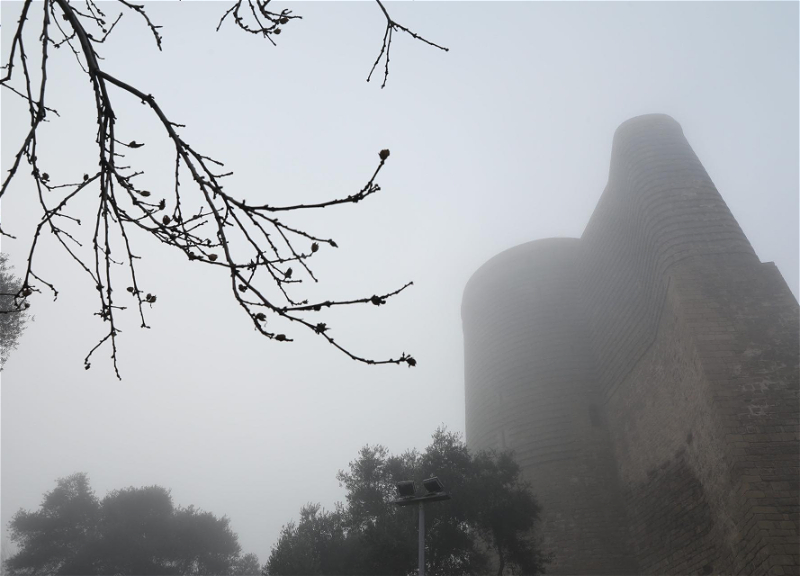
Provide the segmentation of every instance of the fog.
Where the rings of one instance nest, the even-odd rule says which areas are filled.
[[[227,274],[196,264],[146,238],[136,237],[140,279],[159,299],[147,312],[151,330],[142,330],[128,313],[119,342],[119,382],[104,349],[84,371],[83,358],[106,332],[97,315],[94,288],[48,234],[41,243],[37,266],[61,291],[56,302],[46,293],[32,298],[33,318],[2,374],[2,521],[5,528],[16,510],[36,508],[58,478],[83,470],[100,496],[116,488],[157,484],[171,489],[174,502],[228,516],[244,550],[266,560],[280,530],[309,501],[331,508],[344,494],[335,477],[364,444],[383,444],[395,452],[425,447],[437,425],[464,431],[463,363],[460,303],[466,281],[483,262],[504,249],[538,238],[580,236],[607,181],[613,131],[624,120],[643,113],[662,112],[675,118],[762,261],[774,261],[797,297],[798,287],[798,7],[796,3],[405,2],[386,5],[395,20],[450,50],[447,54],[399,33],[394,36],[387,87],[365,80],[380,49],[386,20],[372,2],[291,4],[304,19],[287,24],[277,46],[228,26],[213,32],[228,4],[160,2],[147,5],[152,21],[163,25],[164,49],[160,54],[140,18],[127,14],[101,50],[107,71],[153,95],[170,118],[187,126],[181,134],[198,150],[224,162],[235,174],[226,181],[227,192],[257,202],[318,201],[357,192],[371,176],[382,148],[392,152],[378,180],[383,190],[360,203],[287,216],[284,221],[336,240],[340,248],[320,250],[314,270],[320,282],[308,290],[317,299],[360,297],[389,292],[413,280],[414,286],[385,305],[343,309],[325,317],[337,339],[357,353],[378,359],[410,352],[418,366],[368,366],[354,362],[312,334],[286,327],[294,343],[271,342],[260,336],[230,294]],[[40,158],[54,178],[71,181],[96,166],[92,93],[72,54],[64,50],[52,54],[50,104],[62,113],[43,130]],[[169,187],[174,161],[160,127],[136,99],[114,93],[121,138],[148,143],[138,154],[149,187]],[[39,208],[29,178],[23,173],[2,200],[3,228],[19,239],[1,242],[19,273],[23,270]],[[2,96],[2,167],[5,174],[27,128],[25,103],[6,90]],[[6,59],[20,3],[2,2],[3,55]]]

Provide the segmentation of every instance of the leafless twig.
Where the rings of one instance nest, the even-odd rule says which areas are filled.
[[[385,88],[388,79],[389,71],[390,51],[392,40],[392,35],[395,30],[407,33],[415,39],[438,49],[448,52],[448,48],[439,45],[426,39],[404,26],[398,23],[392,19],[381,0],[375,0],[382,11],[386,19],[386,27],[381,49],[377,58],[367,78],[368,83],[382,58],[385,61],[383,81],[380,88]]]

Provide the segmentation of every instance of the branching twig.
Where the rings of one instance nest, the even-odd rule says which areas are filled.
[[[242,30],[249,33],[262,36],[266,38],[275,46],[273,37],[281,34],[282,30],[281,26],[286,26],[291,20],[303,18],[300,16],[294,15],[288,8],[275,13],[267,8],[272,0],[238,0],[222,16],[217,26],[217,32],[229,15],[232,17],[236,25]],[[241,15],[245,6],[249,15]],[[246,18],[252,18],[251,22]]]
[[[377,58],[367,78],[368,83],[371,79],[372,75],[383,57],[385,59],[384,74],[381,88],[384,88],[388,79],[389,69],[390,51],[393,31],[398,30],[406,33],[415,39],[420,41],[433,47],[448,52],[449,48],[441,46],[422,37],[406,27],[398,23],[392,19],[381,0],[375,0],[382,11],[386,19],[386,28],[381,49]]]

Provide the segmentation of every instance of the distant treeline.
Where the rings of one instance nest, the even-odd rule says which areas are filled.
[[[56,488],[45,495],[38,511],[31,512],[20,509],[10,523],[11,540],[19,550],[4,562],[6,574],[101,575],[121,574],[160,575],[216,574],[221,575],[256,575],[260,573],[259,559],[253,554],[242,555],[237,535],[230,529],[229,520],[195,508],[174,507],[169,490],[159,486],[113,490],[101,500],[93,493],[86,473],[78,473],[58,480]]]

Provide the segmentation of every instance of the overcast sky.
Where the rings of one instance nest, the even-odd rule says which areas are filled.
[[[157,484],[171,489],[174,501],[229,516],[245,552],[254,552],[265,562],[281,528],[310,500],[329,508],[344,495],[335,478],[365,443],[382,443],[395,452],[424,447],[437,425],[464,430],[463,363],[460,300],[467,279],[483,262],[504,249],[541,237],[580,236],[606,183],[614,129],[627,118],[650,112],[669,113],[679,124],[763,262],[774,260],[796,296],[798,292],[798,3],[552,3],[408,2],[387,4],[396,20],[451,50],[447,54],[395,33],[388,86],[364,82],[381,44],[385,22],[378,6],[369,2],[293,3],[303,20],[287,25],[277,47],[228,26],[213,33],[227,2],[149,4],[150,18],[163,25],[164,51],[159,54],[141,20],[128,14],[102,50],[106,70],[154,95],[170,118],[187,126],[182,133],[196,149],[223,161],[235,172],[225,190],[251,201],[316,201],[357,192],[370,176],[384,147],[392,154],[379,179],[383,191],[360,204],[283,218],[336,240],[340,248],[319,251],[315,293],[320,299],[387,292],[413,279],[414,287],[385,306],[346,310],[328,318],[338,340],[377,359],[409,351],[419,360],[417,368],[355,364],[314,336],[288,331],[298,341],[283,345],[260,338],[229,294],[227,278],[139,238],[140,279],[159,299],[148,315],[152,330],[139,330],[131,317],[120,339],[121,383],[103,354],[84,372],[82,359],[105,329],[95,315],[94,291],[48,234],[41,248],[39,269],[62,290],[57,302],[44,295],[33,299],[34,318],[2,375],[2,525],[21,507],[34,510],[56,479],[83,470],[100,496],[115,488]],[[50,102],[63,116],[46,126],[40,159],[55,181],[74,180],[96,167],[91,90],[70,52],[53,52]],[[148,143],[136,156],[152,189],[169,187],[172,159],[160,129],[138,101],[114,92],[121,139]],[[3,227],[20,239],[1,243],[21,272],[37,212],[29,181],[19,180],[2,200]],[[27,121],[20,100],[2,94],[2,167],[7,170]],[[21,4],[2,1],[3,56]]]

